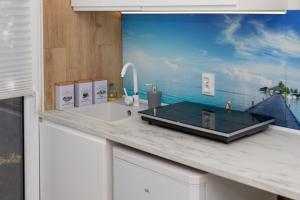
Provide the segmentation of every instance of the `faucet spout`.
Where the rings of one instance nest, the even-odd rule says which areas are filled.
[[[123,79],[126,74],[128,67],[132,67],[133,78],[134,94],[134,95],[138,95],[138,81],[136,68],[134,64],[132,63],[126,63],[123,67],[121,74],[121,76]]]
[[[132,68],[133,78],[133,86],[134,94],[133,96],[135,101],[134,104],[135,106],[139,106],[139,102],[137,101],[139,101],[138,90],[138,83],[137,72],[136,68],[134,64],[129,62],[130,63],[126,63],[123,67],[121,72],[121,76],[123,79],[126,74],[128,67],[131,67]]]

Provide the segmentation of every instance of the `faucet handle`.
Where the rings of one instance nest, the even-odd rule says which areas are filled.
[[[123,88],[123,89],[125,96],[129,96],[128,95],[126,88]]]
[[[134,98],[132,96],[128,96],[128,94],[126,88],[123,88],[123,89],[125,96],[124,101],[126,105],[131,106],[134,102]]]

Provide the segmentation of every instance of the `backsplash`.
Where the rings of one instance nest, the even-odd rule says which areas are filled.
[[[183,101],[189,101],[224,107],[227,101],[231,100],[233,109],[274,116],[276,120],[275,124],[281,126],[300,130],[300,11],[291,11],[285,15],[242,15],[234,14],[230,15],[212,14],[165,14],[123,15],[123,46],[124,62],[131,62],[135,64],[138,71],[140,97],[146,100],[149,89],[145,83],[156,83],[159,90],[163,92],[163,103],[173,103]],[[215,97],[202,95],[202,73],[215,73]],[[132,90],[132,80],[129,72],[124,81],[124,85],[128,90]]]

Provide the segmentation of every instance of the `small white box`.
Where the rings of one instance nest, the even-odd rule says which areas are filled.
[[[57,83],[55,84],[56,88],[56,109],[58,110],[62,110],[70,108],[74,108],[74,83],[72,82],[60,82],[62,83]]]
[[[108,89],[107,84],[107,80],[95,79],[93,81],[93,104],[99,104],[105,102],[107,102],[107,91]]]
[[[90,105],[92,104],[93,95],[92,94],[92,81],[90,80],[83,80],[75,82],[75,106],[78,107]]]

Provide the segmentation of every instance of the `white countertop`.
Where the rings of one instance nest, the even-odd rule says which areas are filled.
[[[227,144],[222,143],[154,126],[149,125],[141,120],[138,116],[132,119],[125,120],[115,123],[109,123],[93,118],[85,116],[73,110],[74,111],[52,111],[39,114],[44,119],[69,127],[77,129],[83,132],[108,139],[173,161],[198,169],[226,178],[277,194],[294,199],[300,199],[300,134],[286,132],[277,128],[272,128],[262,133]]]

